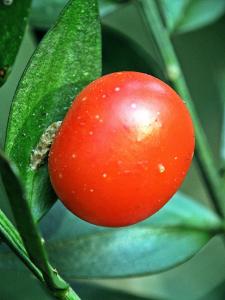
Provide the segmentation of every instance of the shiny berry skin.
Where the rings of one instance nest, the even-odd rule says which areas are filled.
[[[51,147],[49,158],[49,171],[52,184],[60,199],[69,210],[82,219],[94,224],[113,227],[130,225],[138,222],[150,216],[160,209],[173,195],[178,189],[183,181],[192,161],[194,146],[194,130],[190,115],[185,105],[175,91],[163,82],[156,78],[146,74],[135,72],[118,72],[101,77],[90,84],[77,96],[67,114]]]

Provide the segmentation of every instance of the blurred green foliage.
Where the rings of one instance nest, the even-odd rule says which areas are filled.
[[[224,14],[225,8],[225,2],[222,0],[176,0],[171,1],[169,0],[159,0],[165,19],[166,24],[168,28],[171,33],[182,33],[195,30],[203,27],[212,23],[218,19]]]
[[[31,0],[24,0],[23,3],[21,1],[17,1],[12,5],[8,5],[4,4],[4,1],[1,1],[0,6],[0,19],[1,23],[0,30],[0,38],[1,36],[0,45],[0,87],[4,83],[10,73],[11,69],[16,57],[19,48],[23,38],[24,33],[28,20],[28,15],[30,10]]]

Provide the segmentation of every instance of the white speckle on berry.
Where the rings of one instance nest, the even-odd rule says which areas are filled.
[[[159,164],[158,167],[160,173],[164,173],[166,169],[164,165],[163,164]]]

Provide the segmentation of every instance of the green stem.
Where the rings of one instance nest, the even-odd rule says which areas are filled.
[[[28,255],[24,247],[20,236],[18,232],[14,226],[0,209],[0,235],[2,239],[10,248],[22,261],[29,269],[40,281],[44,282],[44,280],[43,276],[41,272],[33,263],[28,256]]]
[[[62,289],[55,284],[54,289],[52,286],[48,286],[48,281],[46,274],[44,277],[42,272],[32,261],[29,257],[27,252],[24,246],[21,238],[17,230],[14,226],[0,209],[0,236],[2,239],[10,248],[20,259],[28,268],[34,275],[38,279],[47,286],[55,297],[62,300],[81,300],[68,284],[67,285],[66,289]],[[61,282],[66,282],[60,277],[56,271],[52,269],[53,271],[53,275],[54,279],[51,279],[51,282],[54,281],[54,283]],[[51,266],[48,267],[52,268]]]
[[[63,292],[56,293],[55,295],[58,299],[63,300],[80,300],[80,299],[71,287],[70,286],[67,290],[62,293]]]
[[[21,183],[20,180],[18,171],[14,164],[10,162],[0,150],[0,172],[2,176],[2,180],[14,215],[15,222],[20,233],[17,230],[4,214],[1,210],[0,213],[0,235],[14,252],[34,274],[40,281],[44,282],[47,287],[54,296],[62,300],[78,300],[79,298],[64,279],[60,277],[56,270],[51,265],[48,259],[48,255],[44,245],[45,243],[34,220]]]
[[[220,154],[222,161],[221,171],[220,173],[222,174],[220,174],[224,179],[225,173],[225,136],[224,131],[225,133],[225,105],[223,102],[222,105],[223,113],[222,118],[223,116],[222,121],[222,126],[221,133],[222,131],[221,140],[221,149],[220,153],[221,155]]]
[[[194,105],[186,83],[177,57],[168,32],[164,26],[157,6],[154,0],[138,0],[138,6],[148,28],[152,32],[165,66],[165,71],[168,78],[172,83],[177,91],[185,101],[190,112],[195,126],[196,144],[196,158],[207,189],[210,195],[215,208],[219,215],[225,216],[224,193],[219,175],[204,131],[202,127]]]

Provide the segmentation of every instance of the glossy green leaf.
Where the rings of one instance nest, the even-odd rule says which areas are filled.
[[[16,94],[14,98],[9,121],[5,148],[8,155],[16,164],[19,168],[21,177],[26,189],[26,195],[36,221],[49,209],[55,199],[49,180],[47,166],[43,166],[36,171],[31,170],[30,165],[30,159],[32,151],[36,146],[42,134],[50,124],[55,121],[62,120],[67,110],[75,96],[82,88],[97,77],[101,75],[101,56],[100,25],[98,15],[97,1],[89,0],[76,0],[70,2],[60,16],[56,24],[47,34],[34,54],[19,84]]]
[[[144,48],[135,41],[128,36],[108,26],[103,24],[102,27],[102,52],[103,74],[106,74],[123,70],[129,70],[147,73],[160,78],[166,80],[163,72],[161,67]],[[43,35],[44,31],[40,30],[36,30],[35,32],[38,40],[41,40]]]
[[[48,29],[56,20],[60,12],[64,6],[68,1],[69,0],[48,0],[47,2],[43,0],[33,0],[32,2],[31,19],[31,24],[35,27],[41,29]],[[99,0],[100,14],[103,17],[111,13],[120,8],[122,3],[126,1],[105,0]]]
[[[92,225],[80,220],[67,211],[56,207],[49,213],[49,224],[47,220],[43,220],[43,229],[48,240],[47,244],[50,256],[61,272],[68,278],[87,278],[120,277],[138,276],[146,274],[152,274],[166,270],[186,261],[199,251],[220,229],[221,223],[217,216],[206,208],[180,193],[177,193],[167,205],[155,215],[145,221],[131,227],[116,229],[105,228]],[[56,229],[54,224],[58,224]]]
[[[22,40],[27,22],[28,20],[28,16],[30,8],[31,0],[25,0],[23,1],[12,1],[12,4],[8,5],[2,3],[5,1],[1,1],[0,6],[0,24],[1,22],[0,31],[0,87],[4,83],[11,70],[12,66],[14,62]]]
[[[220,220],[215,214],[182,193],[177,193],[164,208],[147,220],[136,225],[124,228],[114,229],[91,225],[83,221],[76,217],[67,210],[58,202],[41,223],[44,236],[46,237],[48,250],[50,257],[59,270],[69,279],[77,278],[126,277],[157,273],[173,267],[186,261],[199,251],[214,235],[223,231],[223,225]],[[3,263],[4,253],[0,252],[0,269],[10,269],[19,267],[13,256]]]
[[[168,0],[159,0],[162,8],[166,23],[168,28],[171,33],[176,32],[186,32],[198,29],[211,23],[215,21],[224,14],[225,10],[225,0],[172,0],[174,1]]]
[[[110,234],[109,232],[83,238],[52,243],[49,250],[52,255],[52,259],[58,267],[59,271],[69,278],[94,278],[138,276],[157,273],[171,268],[189,259],[207,243],[211,235],[193,230],[186,230],[166,228],[152,228],[147,226],[143,226],[139,228],[125,229]],[[86,248],[89,251],[85,252]]]
[[[178,192],[173,197],[161,210],[149,218],[147,220],[127,228],[135,228],[145,224],[145,223],[155,227],[164,227],[168,226],[172,227],[193,228],[193,226],[203,230],[205,229],[210,231],[221,226],[221,221],[213,212],[191,198],[180,192]],[[80,236],[98,233],[104,231],[114,232],[121,229],[112,229],[104,227],[92,225],[76,217],[68,210],[64,208],[60,201],[58,201],[41,223],[42,232],[48,241],[63,240],[67,238],[71,239]],[[56,223],[58,227],[54,227]]]

